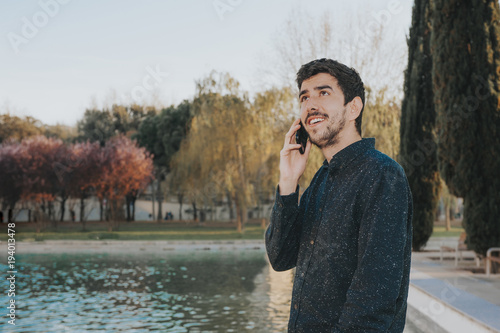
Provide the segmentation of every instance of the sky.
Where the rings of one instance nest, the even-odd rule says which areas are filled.
[[[299,15],[308,14],[315,18],[328,11],[335,23],[347,26],[354,16],[362,14],[368,24],[380,20],[401,39],[400,47],[405,47],[404,39],[410,27],[412,0],[362,0],[349,2],[334,0],[287,1],[283,0],[195,0],[189,1],[139,0],[52,0],[22,1],[0,0],[0,112],[20,116],[32,116],[49,125],[60,124],[74,126],[88,107],[102,107],[112,102],[129,101],[150,101],[167,106],[193,97],[195,93],[195,81],[207,76],[211,71],[228,72],[240,82],[242,88],[252,93],[262,89],[261,71],[272,71],[277,61],[275,50],[276,39],[293,11]]]

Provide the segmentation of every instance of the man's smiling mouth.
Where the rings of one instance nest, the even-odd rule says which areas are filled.
[[[319,116],[312,116],[307,122],[308,125],[311,126],[315,125],[325,120],[325,117]]]

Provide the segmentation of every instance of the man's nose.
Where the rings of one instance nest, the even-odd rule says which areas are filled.
[[[318,107],[314,98],[309,98],[306,103],[306,108],[305,108],[307,113],[310,113],[318,110]]]

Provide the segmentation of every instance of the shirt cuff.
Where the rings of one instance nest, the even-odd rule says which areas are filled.
[[[279,185],[277,186],[276,195],[276,202],[279,207],[283,207],[292,205],[296,207],[298,204],[299,189],[299,185],[297,185],[295,192],[287,195],[280,195],[279,189]]]

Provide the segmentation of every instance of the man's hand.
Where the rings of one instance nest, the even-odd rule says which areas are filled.
[[[300,128],[300,118],[295,120],[285,137],[284,146],[280,153],[280,179],[279,181],[280,195],[287,195],[295,192],[299,179],[305,170],[306,164],[312,145],[310,140],[307,141],[306,148],[304,154],[300,154],[299,150],[301,145],[296,143],[295,136],[296,131]]]

